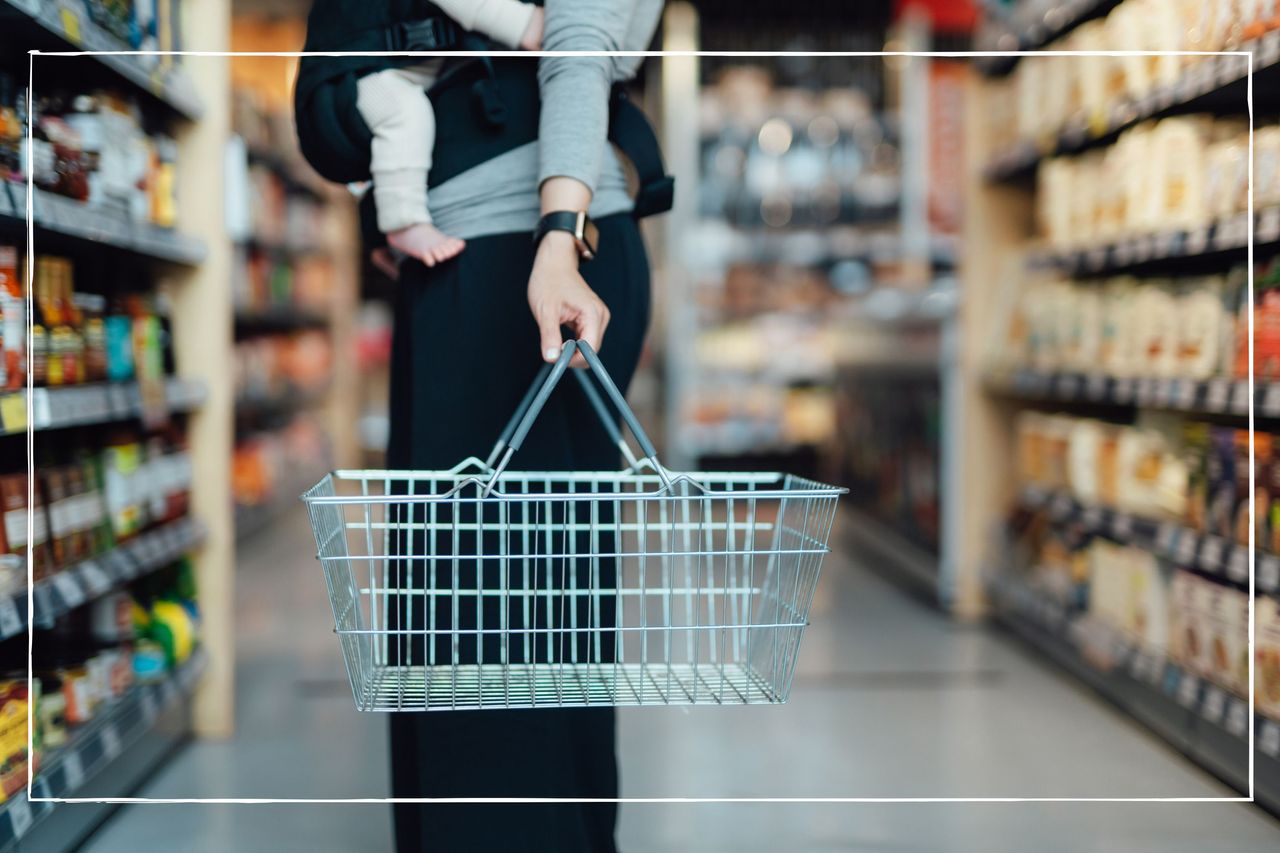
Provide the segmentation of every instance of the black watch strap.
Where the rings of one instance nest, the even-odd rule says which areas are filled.
[[[553,211],[542,216],[534,233],[533,241],[536,248],[548,232],[557,230],[566,231],[574,235],[580,257],[584,260],[590,260],[596,255],[598,242],[596,225],[584,211]]]

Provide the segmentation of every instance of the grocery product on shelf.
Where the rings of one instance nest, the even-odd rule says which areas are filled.
[[[26,292],[18,272],[18,253],[16,247],[0,245],[0,391],[10,391],[25,387],[26,373],[26,348],[25,339],[26,317]]]
[[[1273,259],[1257,266],[1254,277],[1254,298],[1250,307],[1246,267],[1238,266],[1225,273],[1167,278],[1114,277],[1103,281],[1073,281],[1055,276],[1031,275],[1025,286],[1010,294],[1012,304],[1003,319],[991,366],[995,371],[1023,369],[1105,374],[1113,377],[1243,378],[1250,375],[1247,311],[1253,314],[1253,377],[1260,380],[1280,379],[1280,260]]]
[[[29,176],[37,188],[84,203],[91,208],[110,211],[127,219],[166,228],[175,225],[176,191],[174,168],[178,144],[167,133],[151,131],[136,96],[109,89],[69,90],[42,87],[32,110],[28,111],[24,93],[10,106],[0,105],[0,116],[6,126],[5,148],[12,153],[5,154],[5,178],[25,182]],[[33,123],[29,148],[22,129],[15,145],[8,125],[29,120]],[[0,101],[16,90],[12,78],[0,73]]]
[[[28,749],[28,719],[32,702],[32,692],[39,699],[38,684],[33,692],[29,689],[24,677],[0,681],[0,802],[12,797],[25,788],[27,779]],[[35,738],[35,746],[39,749],[39,738]]]
[[[1246,545],[1249,531],[1249,451],[1254,454],[1256,533],[1258,547],[1276,551],[1280,541],[1280,493],[1272,487],[1280,460],[1280,438],[1260,429],[1251,435],[1248,429],[1181,420],[1174,416],[1143,413],[1134,425],[1119,425],[1086,418],[1022,411],[1016,417],[1018,482],[1044,489],[1064,491],[1084,503],[1121,510],[1151,519],[1175,521],[1190,529]]]
[[[1271,597],[1257,600],[1255,612],[1255,686],[1254,699],[1257,712],[1273,719],[1280,720],[1280,602]]]
[[[1023,140],[1040,140],[1057,133],[1070,121],[1081,120],[1093,126],[1104,125],[1109,111],[1118,105],[1137,102],[1158,92],[1174,88],[1183,76],[1212,58],[1192,53],[1237,50],[1280,25],[1275,15],[1267,11],[1268,4],[1215,0],[1188,3],[1157,0],[1122,0],[1104,17],[1082,23],[1042,46],[1049,51],[1151,51],[1153,55],[1035,56],[1021,57],[1009,76],[994,86],[991,94],[993,137],[999,145],[1008,146]],[[1043,11],[1054,2],[1018,3],[1019,13],[1037,24],[1054,16]]]
[[[148,294],[113,289],[105,293],[82,290],[76,264],[70,258],[40,254],[34,259],[31,287],[23,287],[16,272],[20,267],[16,247],[0,245],[0,275],[6,295],[0,306],[5,358],[4,390],[25,388],[26,298],[29,292],[32,301],[31,362],[32,382],[37,386],[64,386],[90,382],[139,380],[153,384],[172,371],[173,360],[166,301]]]
[[[333,355],[330,338],[326,333],[312,330],[285,335],[273,335],[250,338],[237,343],[235,353],[235,387],[237,399],[244,403],[277,401],[287,398],[314,395],[324,390],[331,376]]]
[[[183,517],[188,511],[191,482],[191,460],[180,432],[174,429],[148,435],[128,428],[113,429],[99,445],[37,449],[34,518],[34,578],[38,581],[58,570],[103,553],[148,528]],[[25,586],[27,578],[25,569],[28,481],[25,471],[0,474],[0,500],[4,514],[4,529],[0,539],[3,551],[18,558],[0,577],[0,595],[11,595]]]
[[[1247,280],[1243,267],[1230,273],[1170,279],[1140,279],[1119,276],[1102,282],[1078,282],[1051,276],[1035,276],[1010,296],[1013,301],[995,352],[993,368],[1098,373],[1120,377],[1172,377],[1202,378],[1241,375],[1248,362],[1240,356],[1247,351],[1246,319],[1241,315]],[[1255,345],[1260,341],[1255,325]]]
[[[1183,568],[1143,547],[1113,542],[1100,534],[1075,531],[1044,522],[1042,517],[1022,526],[1015,550],[1020,556],[1017,571],[1031,587],[1083,617],[1083,625],[1104,626],[1119,633],[1147,653],[1159,655],[1188,672],[1203,677],[1238,697],[1244,695],[1248,681],[1248,592]],[[1257,602],[1260,626],[1264,626],[1276,600],[1260,596]]]
[[[251,508],[293,500],[305,487],[307,479],[328,470],[331,451],[328,439],[316,416],[307,414],[297,414],[275,431],[254,433],[243,438],[235,447],[231,476],[233,497],[237,506]]]
[[[1247,211],[1249,180],[1249,127],[1246,118],[1180,115],[1140,124],[1123,131],[1113,145],[1076,156],[1045,159],[1038,171],[1037,207],[1042,232],[1051,246],[1059,249],[1086,246],[1128,234],[1191,229]],[[1276,180],[1280,137],[1277,127],[1265,126],[1256,131],[1253,158],[1256,184],[1255,206],[1262,207],[1280,202],[1280,180]]]

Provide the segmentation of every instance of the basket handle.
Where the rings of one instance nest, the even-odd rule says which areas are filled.
[[[649,461],[665,485],[670,485],[669,475],[657,460],[656,449],[592,347],[583,340],[564,341],[560,355],[554,364],[544,364],[493,448],[488,461],[493,472],[484,491],[485,497],[491,492],[513,455],[520,447],[547,400],[567,369],[574,352],[581,352],[593,376],[614,404],[639,444],[645,460]],[[622,448],[632,469],[640,463],[631,452],[590,378],[579,372],[579,382],[610,437]]]

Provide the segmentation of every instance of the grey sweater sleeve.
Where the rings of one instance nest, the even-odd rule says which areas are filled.
[[[606,56],[541,57],[538,69],[541,104],[539,135],[539,185],[551,176],[567,176],[579,180],[594,191],[600,172],[608,132],[608,101],[611,85],[629,72],[634,73],[634,62]],[[631,27],[637,4],[636,0],[545,0],[544,51],[605,51],[644,48],[651,33],[636,34]],[[626,43],[643,35],[644,40],[638,47]]]

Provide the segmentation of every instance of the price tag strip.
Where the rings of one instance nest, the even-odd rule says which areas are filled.
[[[1229,733],[1236,737],[1244,738],[1247,734],[1249,717],[1247,704],[1238,698],[1234,697],[1228,702],[1226,718],[1224,726]]]
[[[1194,707],[1199,698],[1199,683],[1197,678],[1182,672],[1177,688],[1176,696],[1178,701],[1182,706],[1190,709]]]
[[[34,817],[31,804],[28,799],[26,793],[17,793],[11,802],[7,804],[6,810],[9,816],[12,827],[13,837],[19,839],[26,834],[34,822]]]
[[[1226,694],[1219,688],[1213,685],[1207,685],[1201,706],[1201,714],[1207,721],[1217,724],[1223,719],[1226,705]]]
[[[111,578],[94,560],[86,560],[80,564],[79,569],[83,584],[91,596],[98,596],[111,589],[113,585]]]
[[[1280,724],[1273,721],[1264,721],[1258,734],[1258,746],[1263,753],[1273,758],[1280,758]]]
[[[85,591],[78,579],[69,571],[59,571],[53,575],[50,581],[53,588],[61,599],[64,608],[69,609],[77,607],[86,600]]]
[[[1216,574],[1222,571],[1222,564],[1224,541],[1221,537],[1211,535],[1204,538],[1200,552],[1198,564],[1204,571]]]
[[[1263,554],[1258,557],[1257,578],[1257,588],[1263,592],[1270,593],[1280,590],[1280,558],[1272,554]]]
[[[19,611],[15,598],[7,597],[0,599],[0,639],[7,639],[24,633],[26,629],[26,616],[25,611]]]
[[[1247,547],[1241,546],[1236,546],[1231,549],[1226,571],[1228,578],[1239,583],[1247,581],[1249,573],[1249,551]]]

